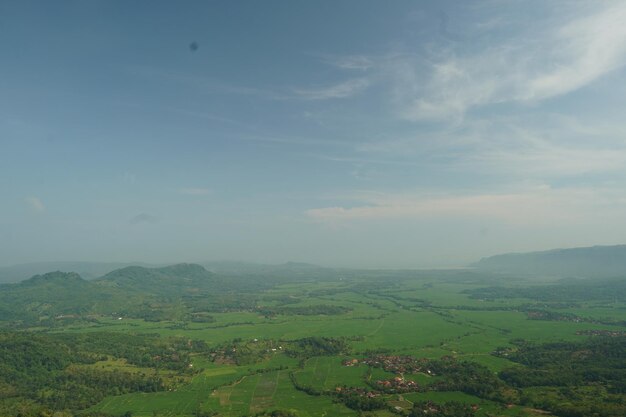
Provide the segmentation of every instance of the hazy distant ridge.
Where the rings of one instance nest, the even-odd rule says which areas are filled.
[[[0,267],[0,283],[13,283],[25,280],[35,275],[41,275],[53,271],[74,272],[80,275],[83,279],[90,280],[102,276],[114,270],[129,266],[143,266],[148,267],[148,264],[138,262],[128,263],[104,262],[37,262],[3,267]]]
[[[485,258],[472,265],[477,268],[494,272],[551,276],[590,277],[612,277],[626,275],[626,245],[615,245],[613,246],[599,246],[564,249],[556,249],[547,251],[523,253],[513,253],[497,255]]]
[[[135,273],[143,274],[146,269],[153,269],[152,274],[157,274],[160,266],[165,274],[174,272],[173,266],[155,265],[139,262],[116,263],[98,262],[38,262],[31,263],[0,267],[0,283],[16,283],[37,275],[45,274],[52,271],[73,272],[78,273],[84,280],[92,280],[109,275],[114,276],[122,269],[127,275]],[[217,274],[236,275],[247,275],[274,274],[278,276],[291,276],[305,273],[310,275],[314,270],[323,271],[327,269],[315,265],[297,262],[290,262],[276,265],[234,261],[200,262],[196,267],[201,265],[209,271]],[[205,274],[195,269],[195,273]],[[194,265],[192,264],[178,264],[182,265]],[[142,269],[133,267],[144,267]]]

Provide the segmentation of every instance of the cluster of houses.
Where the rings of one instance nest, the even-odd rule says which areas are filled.
[[[406,380],[403,376],[397,376],[393,378],[386,380],[377,380],[376,385],[380,387],[384,391],[390,393],[402,393],[419,391],[420,389],[418,385],[415,381],[410,380]]]
[[[377,368],[381,368],[388,372],[397,373],[396,377],[384,380],[378,380],[374,383],[380,390],[389,393],[403,393],[420,391],[420,387],[415,381],[411,380],[405,379],[404,374],[408,374],[422,372],[431,375],[435,374],[427,367],[429,362],[428,359],[418,359],[411,356],[401,355],[378,355],[361,359],[352,358],[342,361],[343,366],[353,367],[362,364]]]
[[[424,358],[420,359],[404,355],[376,355],[376,356],[360,359],[348,359],[341,362],[345,366],[357,366],[360,364],[364,364],[372,367],[381,368],[388,372],[399,374],[423,372],[429,375],[435,375],[430,369],[426,369],[426,368],[430,360]]]
[[[342,361],[342,365],[345,366],[351,367],[354,366],[358,366],[359,364],[359,360],[354,358],[352,359],[347,359]]]

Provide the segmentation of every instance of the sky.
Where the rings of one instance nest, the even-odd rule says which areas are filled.
[[[595,0],[373,1],[107,1],[0,1],[0,266],[39,261],[138,261],[155,263],[224,260],[276,263],[296,261],[332,266],[375,268],[459,267],[493,254],[555,248],[626,243],[626,2]]]

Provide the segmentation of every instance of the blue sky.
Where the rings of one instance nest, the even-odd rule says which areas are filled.
[[[170,262],[233,259],[261,262],[306,261],[325,265],[375,267],[424,267],[461,265],[495,253],[625,242],[626,228],[626,3],[618,1],[358,1],[274,1],[149,2],[145,1],[0,2],[0,265],[37,261],[70,260]]]

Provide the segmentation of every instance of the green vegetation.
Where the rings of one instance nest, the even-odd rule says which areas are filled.
[[[522,401],[527,404],[544,408],[562,416],[616,416],[624,412],[624,395],[626,391],[626,337],[607,338],[603,337],[589,339],[582,342],[563,342],[543,344],[536,344],[518,341],[513,349],[500,349],[497,353],[526,366],[507,369],[500,372],[500,378],[511,386],[522,389]],[[543,390],[528,389],[535,387]]]
[[[563,280],[555,284],[545,285],[536,285],[524,287],[508,287],[498,286],[468,290],[466,292],[474,298],[488,299],[505,298],[523,298],[555,303],[563,307],[570,306],[582,301],[598,300],[609,301],[626,301],[626,281],[622,278],[610,278],[612,279],[593,280],[571,279],[567,280]]]
[[[173,373],[160,374],[158,369],[175,370],[181,383],[188,372],[189,349],[185,349],[185,344],[171,340],[164,342],[155,337],[100,334],[96,337],[75,337],[9,332],[0,333],[0,398],[13,400],[4,403],[5,409],[18,399],[31,401],[54,410],[73,409],[85,409],[108,396],[134,392],[155,392],[165,390],[173,379],[164,377]],[[110,357],[122,359],[135,367],[102,369],[93,365]],[[149,367],[148,371],[138,367]]]
[[[510,284],[496,276],[467,271],[371,271],[331,270],[294,263],[260,272],[245,268],[228,276],[209,272],[197,265],[186,264],[163,268],[126,267],[89,282],[72,273],[49,273],[0,288],[0,415],[43,416],[160,416],[177,417],[218,416],[410,416],[427,414],[437,416],[534,416],[538,415],[618,417],[626,414],[625,338],[626,306],[620,296],[604,296],[621,291],[624,280],[596,281],[598,291],[585,291],[589,283]]]
[[[313,306],[283,307],[263,307],[259,309],[259,313],[267,317],[270,317],[278,315],[337,315],[349,312],[351,309],[343,306],[327,305],[311,305]]]
[[[413,404],[413,407],[408,417],[417,417],[426,414],[431,417],[470,417],[475,415],[475,410],[469,405],[458,402],[451,401],[440,404],[435,403],[431,401],[421,401]]]

